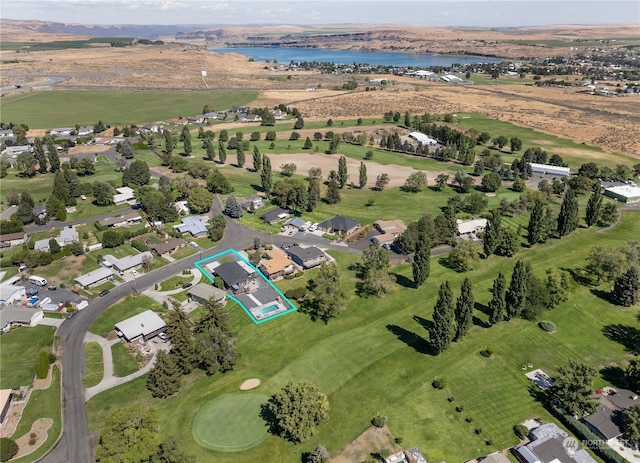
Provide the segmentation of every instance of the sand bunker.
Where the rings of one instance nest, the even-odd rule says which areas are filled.
[[[250,390],[258,387],[261,383],[260,379],[255,378],[251,378],[242,383],[241,387],[240,385],[240,390]]]

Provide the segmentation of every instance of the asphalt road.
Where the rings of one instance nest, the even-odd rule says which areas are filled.
[[[116,287],[107,295],[90,302],[89,307],[79,312],[74,318],[65,320],[55,333],[60,337],[62,373],[62,408],[63,427],[60,439],[50,452],[38,461],[44,463],[86,463],[94,461],[95,442],[89,434],[82,378],[85,370],[84,337],[90,326],[100,314],[135,289],[134,280]],[[151,287],[157,282],[162,281],[188,268],[193,268],[196,261],[230,248],[243,249],[253,244],[254,237],[259,237],[263,242],[281,245],[296,242],[308,244],[319,244],[314,240],[301,236],[292,237],[274,236],[247,228],[232,220],[227,221],[224,237],[218,245],[199,254],[176,261],[146,274],[139,274],[135,282],[140,292]],[[345,252],[356,253],[361,251],[347,247],[329,244],[324,247]]]

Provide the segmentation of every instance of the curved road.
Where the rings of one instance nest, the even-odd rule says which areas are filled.
[[[62,373],[62,416],[63,424],[62,433],[59,440],[50,452],[38,461],[45,463],[86,463],[94,461],[93,440],[89,434],[87,416],[85,406],[85,392],[81,381],[85,370],[84,337],[90,326],[98,316],[120,299],[134,290],[134,282],[130,281],[117,287],[104,297],[94,299],[87,308],[71,319],[64,321],[55,334],[60,338]],[[255,236],[264,241],[280,245],[296,242],[319,244],[321,239],[323,247],[344,252],[359,253],[360,251],[344,246],[325,244],[326,240],[314,236],[289,238],[278,235],[274,236],[247,228],[235,221],[227,219],[224,237],[217,246],[201,252],[202,256],[195,255],[171,263],[161,268],[137,277],[137,285],[140,292],[188,268],[192,268],[197,260],[211,256],[228,248],[243,249],[251,245]]]

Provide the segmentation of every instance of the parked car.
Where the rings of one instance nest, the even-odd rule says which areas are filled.
[[[108,293],[109,295],[110,290],[108,289],[106,289],[101,292],[100,291],[99,297],[102,297],[107,295]]]
[[[39,294],[39,292],[37,289],[33,288],[27,288],[25,291],[26,295],[30,297],[35,296]]]
[[[189,245],[197,249],[199,246],[196,242],[192,241],[188,243],[190,244]]]
[[[192,283],[190,282],[186,282],[188,283],[184,283],[182,286],[183,289],[186,289],[192,286]]]
[[[73,311],[69,313],[66,318],[69,319],[73,318],[78,312],[79,311]]]
[[[308,231],[310,232],[314,232],[317,231],[318,227],[318,223],[314,223],[309,227]]]

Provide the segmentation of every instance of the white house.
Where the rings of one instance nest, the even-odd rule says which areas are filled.
[[[130,342],[141,339],[145,341],[158,335],[165,329],[166,325],[160,316],[151,310],[148,310],[141,313],[116,324],[115,329],[119,336],[125,339],[125,341]]]
[[[5,332],[9,330],[12,324],[18,324],[28,326],[36,326],[44,318],[44,314],[42,310],[35,310],[32,308],[27,308],[16,306],[5,306],[0,311],[0,328]]]
[[[53,136],[66,136],[71,135],[71,132],[75,129],[68,127],[65,127],[61,128],[54,128],[49,131],[49,134]]]
[[[26,299],[25,286],[16,286],[4,283],[0,285],[0,304],[12,304],[19,301]]]
[[[133,190],[129,187],[121,187],[116,189],[117,193],[113,197],[113,202],[117,205],[128,203],[130,201],[135,200],[135,195]]]
[[[415,131],[408,134],[408,137],[424,145],[434,145],[438,143],[439,142],[435,139],[430,137],[420,132],[415,132]]]
[[[88,135],[93,134],[94,130],[94,126],[85,126],[78,129],[77,134],[79,136],[84,136]]]
[[[114,268],[118,271],[123,272],[130,269],[134,269],[139,267],[143,264],[144,258],[153,259],[152,254],[148,251],[147,251],[131,256],[126,256],[119,259],[114,256],[109,254],[104,256],[104,260],[103,265]],[[107,265],[104,264],[105,261]]]
[[[69,226],[62,229],[57,237],[54,238],[60,247],[64,247],[78,241],[78,235],[77,231],[73,225],[69,225]],[[44,238],[46,239],[36,240],[34,248],[35,250],[48,252],[50,249],[49,243],[50,239]]]
[[[462,236],[474,234],[485,230],[487,223],[487,219],[482,218],[480,219],[476,219],[468,220],[464,221],[459,219],[457,220],[458,232],[459,235]]]
[[[78,277],[74,280],[82,289],[86,288],[96,284],[101,283],[106,281],[113,276],[112,271],[108,268],[102,267],[100,268]]]

